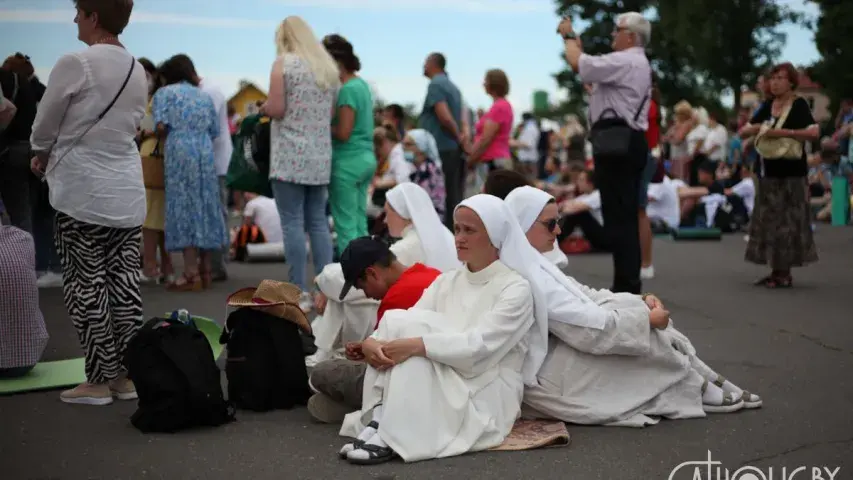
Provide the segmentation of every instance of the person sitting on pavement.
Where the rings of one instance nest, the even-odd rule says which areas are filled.
[[[426,290],[442,272],[418,262],[409,267],[401,263],[387,245],[378,239],[367,236],[352,241],[341,256],[341,267],[344,273],[345,282],[339,298],[344,298],[352,287],[361,290],[366,297],[380,301],[373,330],[378,327],[386,311],[398,309],[406,310],[414,306]],[[308,400],[308,410],[316,420],[326,423],[340,423],[346,414],[361,409],[363,382],[367,367],[361,340],[345,344],[346,359],[334,359],[321,362],[315,366],[310,375],[309,383],[315,394]],[[382,365],[375,363],[374,368]]]
[[[482,193],[489,195],[495,196],[502,200],[510,193],[517,188],[524,186],[533,186],[528,178],[521,173],[513,170],[501,169],[497,169],[488,174],[485,181]],[[551,251],[545,253],[547,258],[560,268],[564,269],[568,267],[568,258],[561,250],[556,240]]]
[[[458,267],[452,233],[442,224],[427,192],[415,183],[403,183],[386,192],[385,217],[390,236],[400,239],[389,247],[403,266],[410,266],[420,262],[430,267],[445,271]],[[320,315],[314,322],[313,326],[318,352],[306,360],[310,367],[321,361],[337,357],[337,349],[349,342],[361,341],[373,332],[378,302],[365,296],[362,291],[352,291],[343,299],[338,298],[344,282],[341,264],[329,264],[315,279],[319,292],[315,299],[315,308]]]
[[[281,217],[274,199],[254,193],[246,192],[242,194],[246,202],[243,212],[243,224],[232,232],[231,247],[231,259],[238,261],[245,261],[248,257],[247,245],[263,243],[272,244],[283,244],[283,231],[281,225]]]
[[[386,311],[375,333],[361,345],[369,365],[365,374],[362,409],[346,416],[339,434],[356,439],[343,447],[339,453],[353,464],[374,464],[388,461],[399,455],[406,462],[448,457],[496,447],[504,441],[519,416],[524,385],[536,383],[536,373],[547,355],[547,309],[537,275],[539,254],[530,246],[517,222],[503,201],[494,196],[479,194],[464,200],[454,211],[455,240],[459,259],[466,266],[443,274],[436,279],[412,309]]]
[[[39,293],[37,285],[35,266],[35,250],[33,238],[25,231],[13,226],[0,225],[0,290],[0,378],[11,378],[24,376],[31,371],[41,358],[49,338],[44,319],[39,307]]]
[[[548,301],[549,355],[538,374],[539,384],[526,389],[524,396],[528,416],[553,419],[580,424],[640,427],[657,423],[659,417],[678,419],[703,417],[708,413],[729,413],[745,408],[759,408],[762,404],[761,398],[738,387],[715,372],[697,357],[695,349],[688,339],[674,328],[663,303],[653,294],[638,295],[591,289],[554,268],[541,256],[540,273]],[[505,201],[517,218],[531,245],[539,251],[547,251],[556,233],[543,226],[558,215],[555,199],[550,194],[534,188],[524,187],[511,193]]]

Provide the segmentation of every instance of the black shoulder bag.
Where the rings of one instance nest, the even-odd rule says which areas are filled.
[[[629,154],[633,130],[625,119],[618,116],[614,109],[608,107],[602,113],[597,121],[593,123],[590,130],[589,139],[592,145],[593,154],[595,157],[602,156],[608,157],[623,156]],[[634,116],[634,121],[637,121],[649,97],[648,93],[643,99]]]
[[[58,164],[79,142],[92,128],[98,124],[113,107],[125,89],[134,70],[136,62],[136,58],[132,57],[130,67],[122,85],[112,100],[89,127],[75,139],[62,155],[56,159],[50,171],[54,170]],[[42,181],[46,181],[48,170],[42,177]]]

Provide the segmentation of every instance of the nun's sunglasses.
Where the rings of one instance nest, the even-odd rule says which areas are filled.
[[[560,222],[560,218],[558,216],[557,218],[553,218],[546,221],[541,221],[537,220],[538,223],[540,223],[546,227],[549,232],[553,233],[557,227]]]

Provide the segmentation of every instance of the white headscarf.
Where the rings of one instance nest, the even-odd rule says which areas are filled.
[[[524,232],[530,229],[545,207],[554,197],[546,192],[530,186],[515,188],[506,198],[505,202],[514,215]],[[596,304],[578,286],[577,282],[560,271],[544,256],[539,254],[540,275],[544,281],[556,281],[570,294],[584,303]],[[565,319],[557,319],[566,323],[588,328],[603,329],[605,325],[603,317],[596,316]]]
[[[436,141],[433,135],[424,129],[414,129],[406,132],[406,135],[410,137],[414,142],[419,150],[423,153],[438,166],[441,166],[441,160]]]
[[[411,221],[420,241],[425,257],[424,263],[443,272],[460,267],[453,235],[441,221],[427,192],[417,184],[411,183],[402,183],[387,191],[386,200],[394,210],[403,218]]]
[[[533,295],[535,323],[527,333],[529,351],[524,361],[522,372],[525,384],[532,386],[538,385],[537,375],[547,355],[548,327],[548,308],[545,291],[541,286],[542,276],[539,271],[540,255],[530,244],[514,216],[505,203],[497,197],[486,194],[477,194],[463,201],[455,208],[466,207],[474,211],[480,218],[485,226],[491,242],[499,251],[500,261],[530,282]]]

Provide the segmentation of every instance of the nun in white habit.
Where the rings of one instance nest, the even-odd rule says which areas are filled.
[[[443,272],[459,267],[452,233],[441,222],[426,191],[415,183],[403,183],[386,192],[386,222],[391,236],[399,239],[390,248],[399,262],[406,266],[422,263]],[[368,298],[358,289],[351,289],[343,300],[338,299],[344,283],[343,274],[339,263],[329,264],[316,278],[315,282],[322,296],[322,302],[325,306],[322,315],[317,317],[312,326],[319,352],[306,359],[307,364],[313,366],[321,361],[339,357],[335,350],[349,342],[360,342],[372,332],[377,320],[378,302]]]
[[[352,463],[369,464],[384,462],[398,455],[407,462],[446,457],[488,449],[502,443],[519,417],[524,385],[535,385],[536,373],[544,360],[547,343],[547,311],[536,273],[538,253],[530,246],[517,222],[502,200],[493,196],[480,194],[463,201],[454,212],[457,252],[465,267],[442,274],[425,292],[416,306],[408,310],[393,310],[385,314],[377,330],[363,345],[364,355],[386,365],[379,368],[368,367],[364,382],[362,410],[346,416],[340,434],[357,440],[344,446],[340,453]]]
[[[707,413],[724,413],[761,406],[761,399],[756,395],[742,390],[713,371],[698,358],[690,341],[672,326],[668,313],[657,298],[592,289],[557,271],[543,256],[540,271],[547,298],[550,336],[548,355],[538,375],[539,384],[525,389],[525,414],[574,423],[640,427],[657,423],[660,417],[675,419],[702,417]],[[553,197],[544,191],[530,187],[522,187],[514,191],[505,199],[533,247],[540,251],[548,250],[553,235],[559,235],[559,228],[546,229],[559,214]]]

